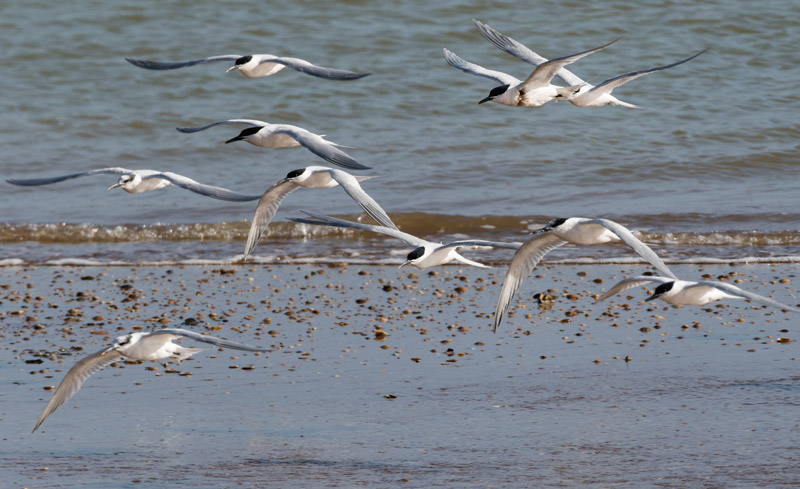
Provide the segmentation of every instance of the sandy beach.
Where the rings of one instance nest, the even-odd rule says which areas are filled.
[[[675,308],[660,302],[641,303],[647,292],[639,288],[595,306],[592,297],[625,276],[641,272],[637,265],[540,266],[525,285],[497,334],[491,332],[491,315],[505,269],[461,269],[450,265],[430,272],[383,266],[343,266],[278,265],[265,267],[5,267],[0,270],[0,327],[3,353],[0,402],[0,487],[518,487],[784,487],[800,483],[796,460],[798,442],[796,316],[739,300],[711,306]],[[29,433],[62,376],[78,359],[109,344],[118,334],[164,327],[181,327],[268,348],[266,355],[209,349],[176,366],[150,362],[113,366],[91,376],[81,391],[48,419],[36,434]],[[795,305],[796,265],[703,266],[699,273],[741,281],[740,287]],[[554,296],[553,308],[542,311],[532,296],[542,291]],[[678,275],[695,277],[698,267],[676,266]]]

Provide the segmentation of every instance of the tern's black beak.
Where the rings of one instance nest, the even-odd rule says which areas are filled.
[[[490,95],[486,97],[485,98],[478,102],[478,104],[482,104],[486,102],[491,101],[494,97],[491,95]]]
[[[646,302],[648,302],[658,298],[661,294],[659,293],[655,293],[645,299],[643,300]]]
[[[541,234],[546,232],[550,230],[550,228],[546,227],[544,227],[542,228],[530,231],[531,236],[532,235]]]
[[[238,141],[245,139],[240,135],[225,141],[221,144],[227,144]]]

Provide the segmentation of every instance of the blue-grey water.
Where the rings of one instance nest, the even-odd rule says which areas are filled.
[[[455,215],[474,218],[459,232],[501,239],[517,238],[527,217],[540,224],[553,217],[574,215],[617,219],[632,228],[654,233],[653,242],[711,246],[693,254],[734,259],[744,253],[716,245],[747,243],[757,248],[743,255],[798,255],[796,248],[761,253],[757,246],[800,244],[797,233],[799,182],[793,177],[798,158],[798,92],[795,77],[800,64],[797,2],[774,0],[755,10],[750,2],[655,2],[635,6],[625,2],[435,2],[293,2],[289,5],[266,2],[11,2],[0,5],[4,97],[0,98],[0,166],[4,177],[29,178],[70,173],[109,166],[169,170],[247,194],[258,193],[297,167],[326,163],[303,149],[268,150],[243,143],[219,145],[241,129],[229,125],[194,134],[179,134],[174,128],[230,118],[248,118],[299,125],[355,149],[351,153],[379,176],[364,187],[398,222],[427,235],[448,234]],[[114,246],[100,246],[102,233],[116,233],[116,243],[170,240],[169,231],[154,238],[118,225],[194,225],[199,239],[228,241],[225,252],[213,254],[189,237],[180,238],[189,256],[222,260],[240,252],[255,204],[218,202],[173,188],[136,195],[106,189],[116,178],[96,176],[43,187],[23,188],[4,183],[0,197],[2,256],[37,263],[58,257],[69,242],[69,258],[113,259]],[[674,62],[709,47],[710,51],[689,63],[640,78],[613,91],[616,96],[643,108],[578,108],[563,102],[532,109],[478,103],[496,83],[448,67],[441,54],[444,46],[473,62],[525,78],[532,67],[500,51],[480,37],[470,19],[479,18],[549,58],[569,54],[624,36],[623,40],[570,66],[573,72],[594,83],[621,73]],[[265,53],[305,58],[320,64],[374,74],[352,82],[332,82],[285,70],[268,78],[248,79],[218,63],[165,72],[143,70],[126,63],[125,57],[159,60],[182,60],[229,53]],[[300,191],[286,199],[274,222],[279,224],[302,209],[357,216],[359,210],[342,191]],[[37,224],[75,223],[99,230],[96,234],[54,234]],[[124,256],[130,262],[183,258],[164,246],[157,254],[135,253]],[[322,253],[330,240],[312,238],[311,255]],[[296,236],[296,228],[276,226],[276,239]],[[28,241],[26,256],[15,252],[18,241]],[[478,217],[498,229],[487,232]],[[689,233],[675,243],[674,233]]]
[[[171,188],[134,195],[107,189],[117,178],[96,176],[36,188],[0,183],[0,487],[649,487],[785,487],[799,484],[796,321],[787,313],[746,303],[678,309],[641,301],[646,293],[638,288],[597,306],[590,299],[622,276],[641,273],[626,247],[567,247],[551,254],[524,286],[500,334],[491,333],[491,316],[509,252],[477,252],[470,256],[499,267],[494,270],[441,268],[436,275],[374,264],[398,264],[410,249],[382,237],[298,226],[284,220],[305,209],[356,218],[361,210],[341,190],[299,190],[285,200],[248,266],[228,263],[241,255],[255,204],[221,202]],[[794,305],[800,246],[799,111],[800,3],[789,1],[513,2],[442,1],[438,2],[74,1],[0,1],[2,179],[53,176],[112,166],[170,171],[247,194],[260,193],[295,168],[327,164],[304,149],[268,150],[243,143],[220,145],[241,129],[225,126],[190,135],[174,129],[235,117],[298,125],[343,145],[377,177],[363,185],[403,230],[437,241],[460,237],[517,240],[552,217],[580,216],[613,218],[635,230],[684,276],[737,276],[748,289]],[[486,42],[472,25],[475,17],[550,58],[625,39],[569,67],[593,84],[628,71],[664,65],[711,48],[691,62],[632,81],[613,94],[642,108],[580,108],[557,102],[533,109],[478,103],[496,83],[448,67],[441,49],[523,79],[532,69]],[[29,431],[60,379],[77,359],[135,328],[194,327],[271,348],[263,357],[208,351],[177,369],[192,376],[165,375],[168,368],[155,364],[103,370],[31,436]],[[218,63],[165,72],[139,70],[123,58],[177,61],[231,53],[272,53],[373,75],[351,82],[331,82],[287,70],[266,78],[248,79]],[[531,296],[547,289],[556,296],[556,309],[539,312]],[[326,268],[342,260],[350,267]]]

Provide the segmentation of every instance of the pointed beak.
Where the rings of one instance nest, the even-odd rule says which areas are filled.
[[[648,302],[658,298],[660,294],[654,294],[643,300],[646,302]]]
[[[549,228],[545,227],[531,231],[530,232],[529,234],[534,235],[543,233],[549,231]]]
[[[239,69],[238,65],[234,65],[227,69],[225,72],[226,73],[230,72],[234,70],[238,70]]]
[[[230,139],[222,142],[221,144],[227,144],[238,141],[244,139],[240,136],[236,136],[236,137]]]
[[[488,96],[478,102],[478,104],[482,104],[486,102],[490,101],[494,98],[492,96]]]
[[[123,186],[121,185],[123,184],[119,182],[115,184],[109,187],[108,186],[108,191],[109,190]]]
[[[400,264],[398,268],[401,268],[407,265],[410,265],[411,263],[411,261],[410,260],[406,260],[401,265]]]

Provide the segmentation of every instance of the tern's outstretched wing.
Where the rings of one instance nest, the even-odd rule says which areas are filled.
[[[590,91],[601,93],[611,93],[613,89],[635,79],[653,72],[670,68],[689,61],[699,56],[707,51],[709,49],[705,49],[690,57],[674,63],[649,69],[622,74],[604,81],[591,89]]]
[[[371,73],[360,73],[344,70],[328,68],[316,65],[302,59],[287,57],[278,57],[271,59],[265,59],[261,62],[266,62],[282,64],[288,67],[307,74],[318,77],[331,80],[354,80],[368,76]]]
[[[485,24],[475,19],[472,19],[482,36],[500,49],[524,61],[537,66],[548,61],[548,60],[517,41],[505,35]],[[556,72],[556,76],[560,77],[566,83],[571,86],[585,84],[586,82],[566,69],[562,68]]]
[[[697,286],[710,286],[729,293],[733,295],[737,295],[743,298],[759,302],[789,311],[800,313],[800,309],[779,302],[764,296],[763,296],[747,291],[728,283],[717,281],[699,281]]]
[[[356,177],[344,171],[334,169],[330,169],[329,173],[332,177],[352,199],[356,201],[372,218],[382,226],[394,229],[398,229],[392,221],[386,213],[375,200],[366,193],[361,187]]]
[[[508,306],[523,282],[541,260],[546,253],[567,243],[551,233],[541,233],[528,240],[518,249],[511,262],[505,279],[503,283],[496,307],[494,319],[494,331],[496,331]]]
[[[361,164],[351,156],[336,147],[334,143],[326,140],[321,136],[300,127],[286,124],[278,124],[273,126],[275,133],[285,134],[290,136],[303,146],[318,156],[329,162],[345,168],[358,170],[372,168]]]
[[[472,75],[479,76],[493,80],[501,84],[506,85],[514,86],[520,83],[520,80],[510,75],[497,71],[487,69],[479,65],[467,61],[445,48],[443,52],[446,60],[450,65],[467,73]]]
[[[179,132],[188,133],[193,133],[205,130],[220,125],[246,125],[252,127],[263,127],[269,125],[266,122],[257,120],[241,119],[232,119],[228,120],[220,121],[203,126],[197,127],[188,127],[176,128]]]
[[[174,62],[163,62],[125,58],[127,61],[135,66],[146,69],[155,70],[168,70],[186,67],[206,63],[222,61],[234,61],[240,58],[242,55],[230,54],[226,55],[216,56],[193,60]]]
[[[308,224],[336,227],[355,229],[374,232],[387,235],[401,240],[412,246],[417,247],[427,243],[428,242],[407,233],[402,232],[395,228],[390,228],[382,226],[378,226],[349,221],[319,214],[315,214],[307,211],[300,211],[315,219],[293,218],[289,218],[290,221]]]
[[[171,172],[164,172],[146,177],[143,179],[158,178],[166,180],[177,186],[205,196],[227,201],[241,202],[248,201],[259,200],[263,194],[255,195],[246,195],[223,188],[200,183],[190,178]]]
[[[619,38],[599,47],[575,54],[549,60],[538,65],[531,74],[524,82],[524,88],[533,87],[544,86],[550,83],[552,79],[563,67],[591,54],[603,49],[620,40]]]
[[[616,284],[596,300],[595,303],[596,304],[615,295],[630,289],[649,283],[665,283],[674,281],[674,278],[655,276],[638,276],[636,277],[628,278],[621,281]]]
[[[284,178],[276,183],[264,193],[258,202],[248,235],[244,255],[245,261],[258,242],[276,213],[283,199],[289,194],[301,186]]]
[[[54,177],[50,177],[30,179],[6,179],[7,182],[15,185],[24,186],[35,186],[46,185],[80,177],[101,174],[109,174],[122,175],[134,173],[134,170],[118,167],[111,167],[109,168],[105,168],[70,174]]]
[[[180,337],[184,337],[222,347],[245,351],[264,352],[268,350],[241,343],[223,339],[212,336],[200,334],[189,330],[174,328],[176,329],[167,329],[157,330],[144,337],[139,341],[147,342],[149,338],[153,338],[159,341],[162,340],[157,336],[166,335]]]
[[[107,347],[82,359],[71,368],[62,380],[45,409],[38,419],[32,431],[35,432],[48,416],[77,393],[91,374],[121,359],[123,356],[111,347]]]
[[[638,254],[661,272],[675,280],[677,277],[661,259],[657,256],[655,252],[644,243],[634,236],[631,231],[616,222],[606,219],[587,219],[583,222],[590,222],[602,225],[615,234],[626,244],[632,248]]]

